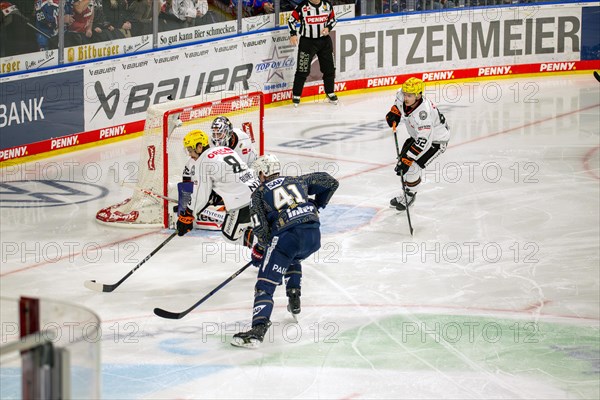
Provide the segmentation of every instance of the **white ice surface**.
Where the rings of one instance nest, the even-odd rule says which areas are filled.
[[[140,143],[138,138],[1,170],[0,206],[2,255],[0,288],[2,297],[36,296],[78,303],[98,312],[102,320],[103,398],[445,398],[596,398],[600,396],[599,182],[600,84],[588,75],[518,79],[431,87],[426,92],[445,114],[453,134],[448,151],[428,168],[411,214],[415,235],[409,236],[406,216],[388,207],[389,199],[399,193],[400,183],[393,170],[396,155],[391,132],[383,118],[393,102],[394,90],[342,96],[337,106],[305,98],[298,110],[288,105],[265,110],[266,151],[279,155],[291,175],[324,169],[340,180],[340,188],[323,214],[323,249],[304,262],[303,309],[297,326],[286,312],[284,289],[277,290],[271,334],[257,351],[230,347],[230,337],[250,321],[256,269],[247,270],[195,311],[177,322],[154,316],[154,306],[176,311],[189,307],[248,261],[249,252],[226,244],[218,234],[201,233],[174,239],[113,293],[95,293],[82,286],[87,279],[114,284],[168,236],[168,230],[120,230],[95,223],[97,209],[121,201],[132,192],[117,183],[135,172]],[[52,192],[39,180],[71,181],[88,196],[47,195],[63,205],[23,208],[35,192]],[[13,397],[2,375],[2,399]],[[16,195],[6,184],[28,190]],[[102,198],[89,200],[102,189],[107,189]]]

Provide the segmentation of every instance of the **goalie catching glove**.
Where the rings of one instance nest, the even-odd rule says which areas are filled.
[[[401,119],[401,115],[400,111],[396,105],[391,106],[391,110],[387,113],[386,118],[386,122],[388,123],[389,127],[393,128],[398,125]]]

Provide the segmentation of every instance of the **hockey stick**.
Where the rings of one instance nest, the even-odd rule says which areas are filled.
[[[187,309],[183,311],[179,312],[172,312],[159,308],[155,308],[154,311],[155,314],[160,317],[170,319],[181,319],[213,295],[231,281],[239,275],[253,263],[249,262],[241,268],[220,284],[205,296],[193,305]]]
[[[600,82],[600,73],[599,75],[598,71],[594,71],[593,74],[597,81]]]
[[[150,190],[141,188],[128,184],[122,183],[122,186],[125,187],[140,191],[145,194],[151,196],[177,204],[179,200],[169,197],[153,192]],[[222,224],[225,218],[225,213],[210,210],[205,208],[200,214],[205,216],[218,222]]]
[[[410,233],[413,237],[413,229],[411,221],[406,191],[406,187],[403,173],[401,170],[400,175],[406,208],[406,212]],[[396,127],[396,123],[394,123],[393,128],[394,140],[397,152],[397,159],[400,163],[401,159],[400,151],[398,143]]]
[[[103,284],[99,283],[94,280],[89,280],[84,282],[84,286],[89,289],[99,292],[112,292],[134,273],[134,272],[146,262],[172,239],[177,235],[177,230],[164,241],[122,278],[117,282],[113,284]]]

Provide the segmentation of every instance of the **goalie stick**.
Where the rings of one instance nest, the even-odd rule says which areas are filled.
[[[184,317],[217,292],[227,284],[239,275],[253,263],[249,262],[234,273],[228,278],[216,287],[210,292],[197,302],[186,310],[179,312],[173,312],[169,311],[159,308],[155,308],[154,312],[157,316],[168,319],[180,319]]]
[[[600,82],[600,73],[599,75],[598,71],[594,71],[593,74],[597,81]]]
[[[137,269],[147,261],[163,247],[172,239],[177,235],[177,230],[164,241],[122,278],[117,282],[113,284],[103,284],[99,283],[94,280],[89,280],[84,282],[84,286],[89,289],[99,292],[112,292],[134,273]]]
[[[410,233],[412,237],[414,232],[411,221],[408,203],[405,185],[404,175],[402,171],[400,171],[400,176],[402,185],[402,189],[404,197],[406,208],[406,212]],[[397,160],[400,161],[401,157],[400,151],[398,143],[397,134],[396,123],[394,122],[393,126],[393,130],[394,140],[396,148],[397,154]]]

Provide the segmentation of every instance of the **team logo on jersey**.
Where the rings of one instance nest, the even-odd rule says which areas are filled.
[[[253,316],[257,315],[259,313],[264,309],[266,305],[259,305],[261,306],[254,307],[253,312]]]
[[[315,16],[306,16],[305,19],[306,23],[311,24],[317,24],[326,23],[328,19],[328,15],[317,15]]]
[[[232,149],[228,148],[218,148],[220,149],[213,150],[209,153],[207,157],[210,159],[212,159],[217,156],[219,155],[223,155],[232,154],[235,152]]]
[[[419,113],[419,117],[421,120],[425,120],[427,117],[427,112],[425,111],[420,111]]]

